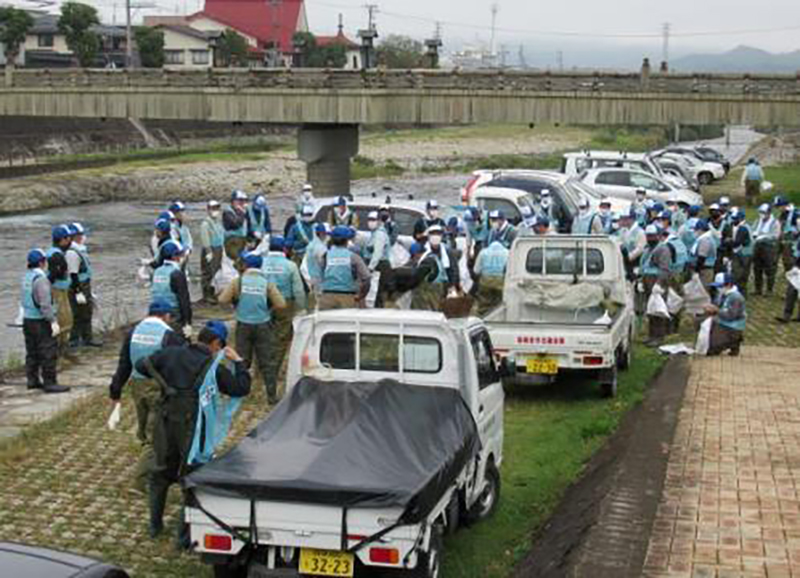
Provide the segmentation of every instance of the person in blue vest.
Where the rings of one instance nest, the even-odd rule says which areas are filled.
[[[360,225],[359,216],[350,209],[347,197],[343,196],[339,196],[333,206],[328,219],[328,224],[333,228],[340,226],[350,227],[358,230]]]
[[[57,367],[58,351],[57,338],[60,328],[57,318],[57,306],[53,298],[51,284],[46,271],[48,261],[45,253],[39,249],[32,249],[27,256],[27,270],[22,282],[23,332],[26,350],[25,369],[28,389],[40,389],[47,393],[61,393],[69,391],[70,387],[60,386],[57,382]]]
[[[288,237],[284,238],[286,247],[290,252],[293,260],[296,264],[301,264],[305,254],[306,249],[314,238],[315,234],[314,211],[313,206],[307,205],[302,208],[300,219],[296,221],[289,231]]]
[[[613,215],[611,211],[611,201],[607,199],[602,199],[599,204],[598,217],[601,223],[602,232],[605,234],[610,235],[612,231],[612,227]]]
[[[247,229],[250,246],[254,248],[258,247],[265,238],[272,233],[271,219],[266,197],[262,194],[258,194],[254,199],[247,211]]]
[[[709,287],[714,279],[714,273],[717,262],[717,244],[714,236],[714,232],[710,229],[710,225],[706,219],[699,219],[695,224],[695,232],[696,240],[690,251],[694,264],[695,270],[698,274],[705,287]]]
[[[278,401],[276,375],[270,375],[270,359],[273,354],[272,341],[274,322],[274,311],[284,309],[287,304],[274,282],[270,282],[263,270],[263,257],[257,254],[246,252],[241,256],[244,270],[220,295],[220,303],[224,305],[234,304],[235,308],[236,328],[236,349],[244,360],[245,365],[249,370],[254,359],[258,361],[258,368],[265,386],[268,401],[272,406]]]
[[[498,240],[505,248],[510,249],[516,237],[516,229],[506,218],[503,212],[499,210],[494,210],[489,212],[489,228],[487,242],[487,247]]]
[[[169,210],[174,214],[174,228],[176,235],[176,239],[184,248],[188,259],[192,252],[194,247],[192,235],[186,219],[186,207],[184,203],[180,201],[175,201],[170,205]]]
[[[443,230],[441,226],[433,225],[427,232],[428,243],[425,247],[425,251],[419,260],[415,272],[415,276],[411,285],[413,289],[410,309],[420,310],[441,311],[443,300],[452,292],[460,292],[461,286],[457,255],[443,244]]]
[[[184,255],[183,247],[177,241],[168,241],[162,248],[164,262],[154,273],[151,288],[151,302],[163,300],[169,303],[176,313],[173,323],[176,330],[179,328],[188,340],[192,335],[192,308],[186,274],[181,270],[181,265]]]
[[[671,214],[672,227],[675,232],[680,231],[687,219],[688,218],[685,206],[680,204],[674,199],[670,199],[665,202],[667,212],[668,210]]]
[[[578,203],[579,211],[572,223],[571,233],[574,235],[580,235],[603,234],[602,222],[597,213],[591,210],[589,199],[584,196]]]
[[[777,258],[778,248],[781,232],[780,222],[772,215],[769,204],[764,203],[758,209],[759,217],[753,227],[754,249],[753,263],[755,292],[756,297],[763,295],[764,281],[766,277],[766,294],[770,296],[773,292],[777,273]]]
[[[109,386],[109,395],[112,405],[119,404],[124,386],[130,384],[137,420],[137,438],[142,445],[142,452],[136,470],[134,487],[142,492],[146,491],[147,484],[153,468],[154,456],[152,448],[154,423],[159,407],[161,388],[154,379],[145,377],[135,369],[135,364],[140,360],[159,351],[165,347],[186,345],[185,339],[171,329],[170,324],[174,310],[166,300],[156,300],[150,304],[147,317],[136,325],[127,335],[121,347],[117,368]]]
[[[387,204],[380,207],[379,213],[379,217],[389,237],[390,248],[398,241],[400,233],[399,227],[393,217],[391,206]]]
[[[314,228],[315,232],[315,237],[308,246],[300,268],[301,272],[309,287],[309,298],[308,309],[314,309],[321,294],[321,287],[323,276],[323,259],[328,250],[328,238],[329,226],[324,223],[317,223]]]
[[[639,299],[637,309],[640,314],[646,312],[646,308],[655,285],[661,286],[665,299],[668,291],[672,264],[672,257],[670,249],[666,242],[666,236],[654,223],[645,228],[647,246],[641,257],[639,272],[641,286],[638,292]],[[658,345],[669,332],[669,319],[658,316],[648,315],[649,344]]]
[[[221,207],[219,202],[211,199],[207,204],[207,215],[201,223],[200,234],[200,241],[201,251],[200,255],[201,267],[201,286],[204,303],[215,304],[217,300],[213,284],[214,278],[220,270],[222,266],[224,239],[224,232],[221,220]]]
[[[161,388],[161,397],[153,428],[153,446],[155,461],[149,484],[150,536],[154,538],[163,532],[163,517],[170,485],[178,483],[197,466],[189,462],[194,443],[209,444],[208,433],[218,428],[219,423],[209,423],[202,411],[203,404],[220,393],[235,399],[247,396],[251,389],[250,377],[242,359],[234,349],[227,346],[228,330],[223,321],[213,320],[206,323],[198,335],[197,343],[186,346],[168,346],[137,361],[133,367],[146,379],[155,379]],[[185,549],[191,545],[182,509],[178,529],[178,546]],[[200,392],[208,392],[204,399]]]
[[[475,260],[480,252],[486,245],[488,238],[488,223],[484,216],[483,212],[477,207],[473,206],[468,206],[464,212],[464,222],[467,234],[467,255],[468,267],[473,267]]]
[[[82,345],[92,347],[101,347],[102,343],[93,338],[93,315],[94,303],[91,283],[93,273],[86,244],[85,228],[79,223],[72,223],[70,227],[73,238],[72,244],[65,254],[70,278],[70,288],[69,295],[74,321],[73,327],[70,337],[70,346],[75,347]]]
[[[57,337],[59,355],[65,357],[74,359],[68,351],[69,341],[74,322],[73,314],[69,296],[71,284],[66,256],[67,251],[72,243],[72,231],[67,224],[55,226],[52,230],[52,246],[47,250],[48,268],[48,277],[50,281],[53,298],[56,305],[58,323],[61,330]]]
[[[152,258],[148,259],[145,258],[141,260],[141,265],[148,267],[154,270],[160,267],[163,263],[164,259],[161,251],[163,247],[168,241],[172,241],[172,226],[169,220],[158,218],[154,224],[154,231],[150,248]]]
[[[242,252],[246,249],[248,232],[247,229],[247,202],[248,198],[247,194],[239,190],[235,190],[231,195],[230,206],[223,211],[222,218],[222,222],[224,233],[224,247],[225,253],[229,259],[235,263],[239,263],[239,258]]]
[[[630,210],[635,214],[635,220],[643,230],[647,225],[647,190],[640,188],[635,191],[635,197],[631,204]]]
[[[787,282],[786,292],[784,300],[784,305],[783,314],[775,318],[779,323],[786,324],[791,320],[800,292],[797,287],[791,281]],[[800,237],[795,242],[792,253],[793,259],[793,266],[789,271],[800,271]],[[800,309],[799,307],[794,321],[800,323]]]
[[[755,157],[750,157],[742,175],[742,180],[745,189],[746,207],[755,206],[761,193],[761,185],[765,178],[764,172],[760,165]]]
[[[780,223],[781,233],[778,252],[784,268],[784,272],[788,273],[793,267],[794,263],[793,251],[797,241],[800,236],[800,212],[782,195],[777,195],[773,201],[773,205],[776,211],[776,217]]]
[[[752,258],[754,251],[754,243],[751,230],[749,225],[746,221],[746,216],[744,211],[738,208],[734,208],[730,213],[732,226],[732,248],[731,271],[734,282],[743,296],[747,297],[747,291],[752,263]]]
[[[268,359],[267,373],[271,383],[282,383],[278,376],[283,374],[284,361],[293,337],[293,321],[296,315],[304,315],[308,306],[306,288],[297,265],[288,258],[285,253],[285,242],[282,236],[275,235],[270,238],[269,254],[263,258],[262,269],[270,283],[274,283],[286,303],[282,309],[275,310],[273,318],[272,352]],[[279,386],[277,390],[281,397],[284,392]]]
[[[494,241],[478,255],[474,267],[474,279],[477,287],[475,307],[478,316],[483,317],[497,306],[502,300],[505,274],[510,251],[500,241]]]
[[[334,228],[331,234],[331,246],[323,258],[321,293],[318,306],[318,310],[355,308],[361,306],[369,290],[371,279],[371,273],[361,257],[352,251],[348,246],[355,234],[354,230],[347,227],[338,226]]]
[[[362,256],[371,274],[379,273],[380,275],[374,308],[382,308],[392,280],[392,270],[390,258],[391,241],[383,223],[380,219],[378,212],[373,211],[368,214],[367,224],[370,234],[369,238],[363,247]]]
[[[717,290],[719,305],[710,304],[706,308],[706,313],[713,316],[707,356],[713,356],[719,355],[727,350],[731,356],[738,356],[744,337],[747,316],[745,299],[734,283],[732,276],[728,273],[718,273],[712,285]]]

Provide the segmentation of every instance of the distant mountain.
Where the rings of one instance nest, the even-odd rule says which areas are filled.
[[[721,54],[701,54],[689,55],[670,61],[670,68],[677,72],[742,72],[765,73],[794,73],[800,70],[800,50],[787,53],[775,54],[759,49],[747,46],[738,46],[737,48]]]

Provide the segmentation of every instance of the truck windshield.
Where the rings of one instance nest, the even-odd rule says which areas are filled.
[[[373,334],[361,333],[360,338],[360,361],[358,369],[366,371],[398,373],[400,364],[400,336],[387,334]],[[442,367],[442,345],[437,339],[428,337],[405,336],[403,340],[403,371],[409,373],[438,373]],[[333,369],[348,370],[356,370],[356,333],[328,333],[321,339],[320,362]]]
[[[526,269],[528,273],[551,275],[584,275],[584,265],[583,261],[584,251],[581,247],[547,247],[545,251],[541,246],[529,250],[526,260]],[[604,270],[604,262],[602,253],[599,249],[590,248],[585,251],[586,257],[586,275],[601,275]]]

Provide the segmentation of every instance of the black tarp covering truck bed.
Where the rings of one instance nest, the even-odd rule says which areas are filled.
[[[185,480],[186,487],[226,496],[235,496],[251,500],[284,501],[333,505],[345,508],[398,507],[403,509],[402,523],[415,523],[424,519],[468,463],[477,456],[480,445],[476,424],[459,391],[450,388],[410,385],[391,380],[372,382],[322,381],[306,377],[299,381],[266,419],[228,453],[193,472]]]

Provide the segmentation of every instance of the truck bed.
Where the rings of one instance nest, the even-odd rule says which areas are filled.
[[[486,324],[529,324],[591,326],[601,329],[606,328],[615,323],[621,314],[622,308],[617,307],[612,311],[608,311],[605,307],[599,306],[571,311],[567,310],[542,308],[532,305],[520,305],[512,310],[503,304],[489,313],[485,318]]]

